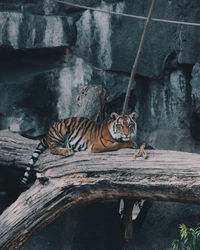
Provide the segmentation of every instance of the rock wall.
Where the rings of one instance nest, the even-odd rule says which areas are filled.
[[[0,129],[9,128],[15,131],[26,131],[30,134],[36,135],[43,134],[53,120],[73,115],[76,111],[75,97],[81,87],[87,84],[104,83],[109,92],[108,102],[105,109],[108,116],[111,111],[121,112],[124,95],[128,82],[132,65],[136,54],[144,24],[143,20],[135,19],[75,8],[49,0],[40,1],[36,5],[35,1],[10,1],[2,1],[0,8],[0,45],[1,59],[0,76]],[[129,110],[137,109],[138,117],[139,132],[138,137],[139,142],[147,141],[157,148],[175,149],[196,152],[200,149],[198,143],[192,139],[199,139],[198,131],[199,119],[199,63],[200,53],[198,48],[200,37],[200,31],[198,27],[152,22],[147,37],[137,73],[136,81],[133,87],[132,97],[130,101]],[[162,0],[157,3],[154,16],[158,18],[199,22],[199,14],[200,8],[197,0],[189,3],[178,1],[168,1]],[[151,1],[96,1],[88,0],[86,4],[102,9],[118,12],[146,16],[150,5]],[[83,1],[76,1],[77,4]]]
[[[31,0],[2,0],[0,6],[0,129],[8,129],[36,137],[44,133],[52,121],[69,116],[73,116],[76,112],[75,96],[84,85],[103,83],[108,90],[109,94],[105,108],[106,118],[112,111],[121,112],[126,89],[144,25],[144,20],[134,19],[81,9],[57,3],[52,0],[35,1]],[[128,111],[136,110],[138,114],[138,143],[147,142],[156,148],[196,152],[200,152],[200,66],[200,27],[152,22],[149,30],[133,87]],[[156,6],[154,17],[159,18],[200,23],[200,8],[199,1],[159,0]],[[147,16],[151,0],[118,1],[114,0],[80,0],[70,2],[85,4],[101,9],[136,15]],[[154,248],[152,242],[152,249],[168,249],[169,241],[165,246]],[[160,209],[164,209],[165,205],[159,203]],[[142,246],[136,249],[147,249]],[[152,207],[158,205],[154,202]]]

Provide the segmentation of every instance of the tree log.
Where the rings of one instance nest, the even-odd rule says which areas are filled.
[[[135,161],[132,157],[136,150],[127,149],[117,151],[97,154],[84,152],[78,152],[74,156],[66,158],[49,154],[48,150],[40,156],[36,169],[44,174],[49,180],[47,184],[43,185],[37,180],[27,191],[22,193],[16,201],[8,208],[3,213],[0,217],[0,249],[17,249],[21,246],[35,233],[44,227],[65,211],[73,207],[98,200],[126,198],[143,199],[200,203],[200,155],[198,154],[171,151],[155,150],[147,150],[148,155],[148,159],[138,158]],[[37,143],[36,141],[29,140],[18,135],[5,131],[0,131],[0,167],[7,167],[24,168]]]

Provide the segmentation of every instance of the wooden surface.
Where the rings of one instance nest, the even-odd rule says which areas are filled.
[[[133,160],[133,154],[137,151],[129,149],[125,149],[117,151],[97,154],[83,152],[77,153],[73,156],[67,158],[63,157],[50,155],[48,150],[42,154],[36,165],[37,169],[50,179],[47,184],[41,185],[37,179],[33,186],[25,192],[22,193],[19,197],[10,207],[6,209],[0,217],[0,249],[17,249],[36,232],[48,224],[69,208],[91,202],[104,199],[117,199],[124,197],[137,199],[139,198],[157,200],[200,203],[200,154],[185,153],[173,151],[153,150],[147,150],[148,154],[148,160],[141,159]],[[26,168],[25,167],[38,141],[33,141],[7,131],[0,131],[0,167]]]

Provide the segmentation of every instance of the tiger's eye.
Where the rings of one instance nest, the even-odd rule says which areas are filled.
[[[128,126],[129,128],[133,128],[134,126],[133,122],[132,124],[131,122]]]
[[[123,127],[121,124],[116,124],[116,126],[119,130],[120,129]]]

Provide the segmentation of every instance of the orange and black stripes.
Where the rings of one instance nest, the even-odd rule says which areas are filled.
[[[46,135],[41,141],[36,148],[27,166],[26,171],[22,180],[25,185],[28,181],[29,173],[33,168],[41,153],[49,147],[51,154],[57,154],[67,156],[73,155],[73,152],[81,151],[89,149],[93,152],[102,152],[114,150],[132,145],[133,144],[127,143],[122,143],[123,141],[127,141],[131,139],[132,134],[136,134],[136,124],[133,120],[132,116],[134,113],[130,115],[122,115],[120,116],[113,112],[112,115],[115,118],[112,122],[111,120],[105,123],[99,124],[86,118],[80,117],[75,117],[69,118],[56,122],[51,126]]]

